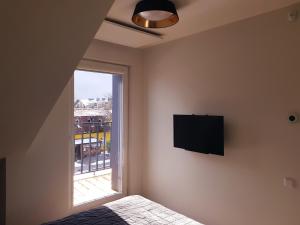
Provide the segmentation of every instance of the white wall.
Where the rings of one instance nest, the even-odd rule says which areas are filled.
[[[70,78],[73,71],[90,43],[114,0],[90,0],[89,2],[72,0],[54,1],[25,0],[27,1],[2,1],[0,9],[0,25],[2,29],[0,37],[0,63],[0,100],[2,107],[0,114],[0,134],[1,140],[0,157],[5,157],[13,152],[24,151],[29,147]],[[15,129],[23,135],[16,142]]]
[[[72,160],[70,152],[71,134],[70,116],[72,116],[72,94],[73,90],[72,81],[70,81],[59,98],[48,117],[42,126],[29,149],[19,152],[15,152],[7,156],[7,225],[37,225],[44,222],[62,217],[69,214],[73,211],[70,204],[72,187],[70,182],[72,174],[70,170]],[[141,53],[139,50],[135,50],[98,41],[93,41],[86,53],[85,57],[112,63],[116,63],[129,66],[129,84],[130,88],[129,97],[129,157],[128,161],[129,167],[128,188],[129,194],[137,194],[141,193],[141,160],[143,143],[142,141],[143,119],[142,85],[142,72]],[[86,209],[91,206],[84,206],[80,209]]]
[[[67,214],[70,210],[70,195],[72,188],[70,185],[71,168],[70,141],[71,140],[70,121],[72,102],[72,81],[70,81],[59,98],[34,140],[30,148],[22,152],[15,152],[7,157],[7,225],[36,225],[54,218],[58,218]]]
[[[300,225],[300,191],[299,186],[300,172],[300,123],[293,125],[288,123],[287,116],[290,111],[300,111],[299,99],[300,95],[300,65],[299,61],[300,47],[300,20],[290,24],[286,18],[290,7],[264,15],[221,27],[176,41],[147,49],[144,62],[145,80],[145,135],[146,139],[143,160],[143,194],[149,198],[203,222],[208,225]],[[225,157],[195,153],[173,148],[173,114],[213,114],[225,116]],[[283,179],[286,175],[298,181],[298,188],[292,189],[283,187]]]

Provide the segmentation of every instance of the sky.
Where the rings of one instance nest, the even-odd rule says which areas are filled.
[[[112,96],[112,75],[110,74],[95,72],[94,72],[75,70],[74,75],[74,98],[75,100],[79,99],[96,98],[106,97],[108,95]]]

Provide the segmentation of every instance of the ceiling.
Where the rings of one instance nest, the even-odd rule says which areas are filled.
[[[180,20],[177,24],[169,28],[153,29],[147,29],[148,31],[152,31],[161,35],[155,35],[149,34],[130,28],[107,21],[102,24],[95,37],[96,39],[136,48],[145,48],[187,36],[216,27],[261,14],[271,11],[299,2],[299,0],[226,0],[173,0],[177,8]],[[131,21],[131,18],[135,5],[139,0],[115,0],[115,1],[107,16],[107,18],[136,27]]]

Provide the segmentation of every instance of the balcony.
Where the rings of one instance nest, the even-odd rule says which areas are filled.
[[[112,189],[112,172],[110,158],[110,142],[111,126],[101,126],[99,122],[90,122],[81,123],[81,130],[77,129],[74,137],[75,151],[74,174],[74,192],[73,205],[78,205],[99,199],[118,193]]]
[[[111,173],[112,175],[111,169],[106,169],[104,170],[90,173],[75,175],[74,178],[74,191],[73,195],[74,195],[73,205],[78,205],[106,197],[117,193],[116,191],[112,190],[111,185]]]

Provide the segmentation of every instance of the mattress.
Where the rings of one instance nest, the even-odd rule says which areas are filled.
[[[136,195],[134,196],[129,196],[113,202],[111,202],[100,207],[87,211],[72,215],[62,219],[56,221],[43,224],[44,225],[146,225],[164,225],[168,224],[177,225],[204,225],[173,211],[159,204],[149,200],[141,196]]]

